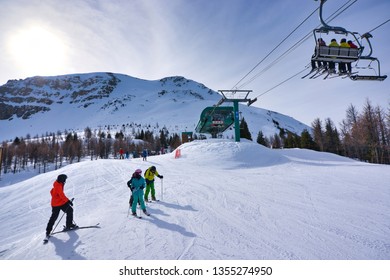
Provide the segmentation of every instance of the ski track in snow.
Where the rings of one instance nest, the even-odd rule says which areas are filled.
[[[174,160],[174,154],[150,157],[146,163],[142,159],[122,160],[89,160],[38,176],[11,186],[0,188],[0,221],[2,225],[0,232],[0,259],[152,259],[184,260],[211,259],[390,259],[390,192],[388,185],[390,178],[390,167],[366,164],[329,154],[303,150],[271,150],[248,142],[236,143],[225,140],[197,141],[181,145],[182,157]],[[69,175],[64,191],[70,197],[74,197],[74,219],[79,226],[90,225],[100,222],[101,229],[85,229],[61,233],[51,237],[47,245],[42,245],[46,225],[51,213],[49,192],[54,179],[62,173]],[[142,215],[142,219],[137,219],[128,214],[130,192],[126,184],[135,169],[140,167],[143,171],[153,164],[165,180],[155,179],[156,196],[162,201],[145,204],[151,216]],[[64,224],[65,216],[60,223],[58,229]],[[164,188],[163,199],[161,193],[162,184]]]

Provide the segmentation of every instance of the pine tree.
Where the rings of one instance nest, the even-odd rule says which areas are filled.
[[[337,154],[341,154],[341,143],[340,139],[339,134],[336,127],[334,126],[333,121],[329,118],[328,117],[325,121],[324,143],[324,150],[327,152],[335,153]]]
[[[278,149],[282,148],[282,142],[280,137],[276,132],[273,137],[272,135],[270,138],[271,148],[276,149]]]
[[[307,129],[306,129],[302,131],[301,135],[300,148],[304,149],[308,149],[317,150],[319,149],[315,142],[314,141],[311,135]]]
[[[289,131],[287,133],[287,137],[285,137],[283,141],[284,143],[283,147],[286,148],[299,148],[301,144],[300,143],[301,141],[299,136]]]
[[[248,126],[244,118],[243,118],[240,124],[240,138],[246,138],[244,139],[252,140],[251,134],[248,128]]]
[[[264,136],[263,132],[261,131],[260,130],[257,137],[257,141],[256,142],[261,145],[268,147],[269,146],[269,142],[268,141]]]

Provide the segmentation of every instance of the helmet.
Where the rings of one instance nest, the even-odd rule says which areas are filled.
[[[137,169],[136,168],[135,173],[137,173],[141,174],[142,172],[142,170],[141,169]]]
[[[67,175],[63,174],[61,174],[57,177],[57,181],[61,183],[65,183],[66,179],[67,179]]]
[[[157,171],[156,170],[156,167],[155,166],[151,166],[150,170],[153,172]]]

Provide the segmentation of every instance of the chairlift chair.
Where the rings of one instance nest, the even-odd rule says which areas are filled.
[[[322,15],[323,11],[323,6],[326,0],[320,0],[319,16],[322,26],[313,30],[313,33],[316,45],[315,49],[315,53],[312,58],[312,60],[317,61],[335,63],[350,63],[357,62],[361,60],[366,60],[370,61],[369,66],[364,69],[372,69],[371,64],[372,62],[376,62],[377,70],[374,75],[360,75],[358,74],[354,75],[350,74],[349,76],[351,80],[355,81],[359,80],[382,81],[388,77],[386,75],[382,76],[380,73],[380,63],[378,59],[371,56],[373,51],[370,39],[373,35],[366,33],[360,36],[358,32],[352,32],[342,27],[330,26],[324,22]],[[322,46],[317,45],[317,40],[322,37],[322,34],[327,34],[332,33],[339,35],[343,35],[346,37],[350,36],[354,39],[350,40],[358,44],[358,48],[350,48]],[[369,48],[369,53],[366,55],[362,55],[365,48],[358,39],[358,35],[361,39],[365,39]]]

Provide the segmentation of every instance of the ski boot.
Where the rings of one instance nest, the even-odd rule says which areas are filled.
[[[147,216],[150,216],[150,214],[151,213],[147,212],[146,208],[144,211],[143,209],[143,213]]]
[[[64,230],[65,231],[73,230],[78,228],[79,227],[75,224],[73,223],[70,225],[65,227]]]

